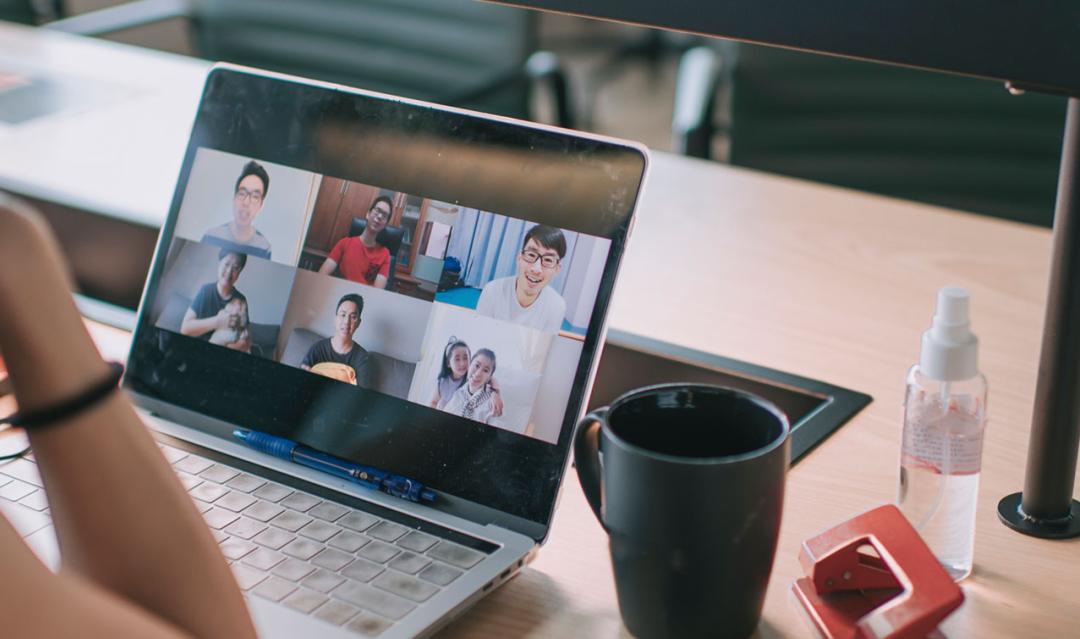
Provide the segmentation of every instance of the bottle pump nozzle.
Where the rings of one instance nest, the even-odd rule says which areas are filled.
[[[944,287],[938,293],[937,306],[930,329],[923,333],[920,367],[928,377],[941,381],[956,381],[970,379],[978,374],[977,358],[978,348],[978,338],[970,331],[969,310],[970,294],[966,289],[958,287]]]

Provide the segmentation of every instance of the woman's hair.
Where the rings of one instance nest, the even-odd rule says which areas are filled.
[[[452,378],[453,372],[450,366],[450,358],[454,349],[463,346],[470,355],[471,362],[471,352],[468,346],[464,341],[460,340],[455,336],[451,336],[448,341],[444,351],[441,368],[437,379],[447,379]]]
[[[470,362],[477,357],[483,355],[490,359],[491,363],[491,375],[494,375],[496,367],[496,358],[495,353],[491,350],[486,348],[482,348],[477,351],[473,355]]]

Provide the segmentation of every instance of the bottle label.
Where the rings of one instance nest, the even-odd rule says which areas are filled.
[[[980,472],[984,428],[982,403],[976,399],[962,397],[948,399],[948,410],[944,410],[942,403],[937,397],[929,398],[920,393],[908,399],[902,447],[902,462],[905,467],[928,469],[941,474],[972,474]]]

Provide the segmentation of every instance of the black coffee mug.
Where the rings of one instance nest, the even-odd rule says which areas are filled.
[[[743,639],[753,633],[760,618],[779,533],[789,455],[789,425],[786,416],[766,400],[741,391],[709,385],[667,384],[632,391],[586,416],[579,425],[574,444],[577,473],[590,506],[609,535],[619,606],[625,626],[637,637],[718,637]]]

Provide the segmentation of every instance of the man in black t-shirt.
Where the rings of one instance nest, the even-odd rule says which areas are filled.
[[[238,319],[234,310],[226,307],[230,301],[237,298],[246,302],[245,296],[235,288],[235,283],[246,264],[247,254],[226,248],[222,248],[219,253],[218,280],[203,285],[196,294],[181,323],[180,330],[182,334],[209,341],[214,331],[221,330],[237,329]],[[225,345],[229,348],[249,352],[251,347],[250,338],[245,331],[245,338]]]
[[[335,324],[335,333],[332,337],[319,340],[310,347],[300,366],[306,370],[313,370],[318,364],[331,363],[343,365],[352,370],[355,375],[342,381],[354,381],[360,387],[370,387],[370,378],[368,362],[369,356],[367,351],[351,338],[360,325],[364,302],[363,298],[356,294],[347,294],[340,299],[336,307]],[[343,379],[335,375],[329,375],[339,379]],[[316,368],[315,372],[322,372]]]

